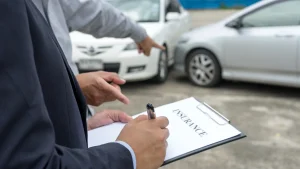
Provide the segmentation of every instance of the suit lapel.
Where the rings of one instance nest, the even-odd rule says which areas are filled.
[[[48,0],[33,0],[33,1],[35,5],[43,16],[51,29],[51,31],[52,37],[55,42],[61,53],[62,58],[66,69],[68,73],[69,79],[72,86],[73,91],[75,96],[82,120],[83,125],[85,133],[86,138],[87,140],[87,131],[86,116],[88,109],[85,99],[85,98],[82,93],[78,83],[67,61],[63,51],[56,38],[51,27],[51,26],[47,13],[47,6]]]

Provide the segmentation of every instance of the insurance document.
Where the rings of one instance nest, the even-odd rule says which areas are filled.
[[[181,159],[208,149],[245,137],[245,135],[231,125],[228,119],[205,103],[200,102],[192,97],[180,101],[157,107],[155,109],[156,116],[166,116],[169,120],[169,125],[168,127],[170,134],[169,138],[167,139],[168,143],[167,151],[165,161],[167,163]],[[89,131],[88,134],[88,146],[91,147],[115,141],[125,124],[119,123],[113,123],[113,124]],[[142,114],[147,114],[146,111],[132,117],[134,118]]]

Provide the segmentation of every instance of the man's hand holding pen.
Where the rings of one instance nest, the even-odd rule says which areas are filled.
[[[117,140],[125,142],[130,145],[134,152],[136,156],[137,165],[137,169],[158,169],[163,163],[166,155],[167,141],[166,141],[169,136],[169,131],[166,127],[168,126],[169,122],[166,117],[160,117],[149,119],[147,115],[142,115],[132,120],[128,123],[124,127],[118,137]]]

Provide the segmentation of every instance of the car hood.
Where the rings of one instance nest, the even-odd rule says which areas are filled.
[[[198,41],[200,39],[204,40],[203,39],[215,37],[220,35],[221,34],[220,29],[221,25],[216,23],[217,24],[214,24],[206,25],[194,28],[187,32],[181,35],[181,36],[178,42],[179,43],[185,42],[189,40],[194,40]],[[198,37],[200,38],[197,38]]]
[[[96,43],[105,45],[109,45],[126,44],[131,43],[134,41],[130,38],[107,38],[109,37],[101,38],[96,38],[91,35],[85,33],[77,32],[79,31],[75,31],[70,33],[70,36],[73,43],[85,43],[83,42]],[[161,25],[157,23],[139,23],[140,26],[144,28],[147,32],[148,35],[152,38],[156,36],[160,31],[161,29]]]
[[[196,34],[205,34],[205,33],[214,31],[218,29],[219,29],[220,25],[217,23],[213,24],[211,24],[198,27],[193,29],[186,33],[189,36],[194,36]],[[217,32],[216,33],[217,35]]]

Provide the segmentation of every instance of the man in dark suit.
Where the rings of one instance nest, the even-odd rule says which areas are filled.
[[[146,116],[141,116],[128,122],[115,142],[91,148],[87,148],[87,134],[86,117],[87,105],[77,82],[51,29],[46,21],[30,0],[0,0],[0,126],[0,169],[92,169],[96,168],[107,169],[157,169],[163,162],[166,153],[167,139],[169,134],[166,128],[168,121],[165,117],[159,117],[154,120],[148,120]]]

